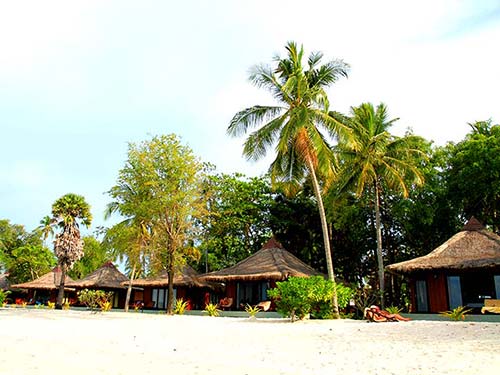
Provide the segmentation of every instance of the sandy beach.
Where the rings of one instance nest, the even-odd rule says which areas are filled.
[[[168,316],[160,314],[123,313],[115,312],[92,314],[85,311],[69,311],[10,309],[0,309],[0,374],[157,374],[164,373],[187,374],[443,374],[500,374],[500,323],[410,321],[403,323],[370,323],[352,320],[330,321],[307,321],[292,323],[278,319],[215,318],[195,316]]]

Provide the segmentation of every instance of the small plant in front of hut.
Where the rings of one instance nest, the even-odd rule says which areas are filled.
[[[205,308],[204,312],[208,314],[208,316],[214,317],[218,317],[220,314],[221,310],[218,309],[218,305],[216,304],[210,303],[206,305]]]
[[[386,307],[385,310],[386,311],[391,314],[397,314],[401,313],[403,309],[396,306],[388,306],[390,307]]]
[[[447,317],[454,321],[465,320],[466,314],[473,310],[471,309],[467,309],[467,308],[463,306],[459,306],[454,309],[449,311],[441,312],[440,315]]]
[[[7,296],[12,292],[8,291],[4,291],[0,289],[0,306],[5,307],[6,307],[7,303]]]
[[[248,304],[245,307],[245,311],[248,313],[250,318],[255,318],[258,312],[262,311],[261,310],[258,306],[252,306]]]
[[[99,305],[101,309],[101,311],[106,312],[106,311],[110,311],[112,309],[112,305],[111,301],[102,301],[102,299],[99,303]]]
[[[70,303],[68,298],[66,298],[63,300],[62,309],[67,310],[69,310],[70,306]]]
[[[188,301],[185,301],[181,298],[177,299],[176,300],[174,309],[174,313],[179,315],[183,315],[188,306]]]
[[[54,302],[52,302],[48,301],[47,304],[48,308],[51,309],[55,309],[55,307],[56,303]]]
[[[84,289],[78,292],[78,300],[93,312],[96,312],[99,308],[102,311],[107,311],[111,309],[111,304],[110,300],[112,296],[112,292],[107,292],[100,290],[94,290]]]

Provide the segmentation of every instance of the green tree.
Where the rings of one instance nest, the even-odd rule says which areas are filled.
[[[44,242],[48,239],[49,235],[51,238],[54,234],[53,224],[53,220],[50,216],[46,215],[43,219],[40,220],[40,226],[36,229],[39,229],[41,233]]]
[[[104,245],[113,255],[118,257],[120,260],[125,261],[129,279],[124,309],[128,313],[133,281],[146,270],[147,259],[151,252],[150,245],[150,227],[146,225],[144,221],[139,220],[132,215],[130,218],[123,221],[106,230],[104,241]]]
[[[96,270],[109,260],[110,262],[114,258],[110,251],[95,237],[90,235],[82,237],[83,243],[83,257],[74,263],[73,267],[67,272],[73,279],[80,279],[88,275]]]
[[[219,174],[206,177],[204,190],[207,207],[207,214],[201,223],[200,250],[206,257],[204,264],[206,272],[231,266],[260,249],[262,245],[271,235],[269,227],[269,209],[274,203],[269,182],[264,178],[247,178],[241,174]]]
[[[130,216],[135,222],[134,227],[138,224],[148,226],[150,252],[147,257],[148,266],[153,272],[157,272],[164,268],[168,274],[169,280],[173,280],[175,274],[186,261],[186,257],[197,254],[192,245],[196,232],[195,220],[205,214],[205,204],[202,199],[202,194],[204,174],[204,166],[194,155],[190,148],[182,144],[175,134],[154,137],[149,141],[129,145],[128,161],[125,166],[120,172],[131,191],[137,193],[137,199],[131,200],[130,211],[121,212]],[[169,283],[167,307],[167,313],[171,314],[173,306],[173,283]]]
[[[380,209],[381,197],[384,185],[390,189],[399,191],[407,198],[409,194],[408,187],[415,184],[419,185],[423,184],[423,176],[419,169],[419,162],[422,156],[422,152],[414,147],[417,137],[409,135],[402,137],[395,137],[389,133],[389,129],[397,119],[388,120],[387,107],[380,103],[375,110],[371,103],[364,103],[357,107],[351,107],[351,117],[340,120],[349,125],[355,142],[347,143],[339,143],[338,148],[342,158],[343,167],[338,179],[337,190],[342,192],[353,188],[358,197],[370,188],[375,211],[375,224],[377,244],[376,248],[381,305],[384,306],[385,278],[382,245],[382,227]]]
[[[454,146],[450,146],[450,157],[446,177],[448,183],[449,199],[462,210],[464,222],[472,216],[476,217],[483,223],[490,226],[495,232],[500,233],[500,125],[493,125],[491,120],[486,121],[480,121],[470,124],[472,130],[463,140]]]
[[[61,279],[56,304],[56,309],[62,309],[62,304],[64,296],[64,289],[66,274],[72,267],[75,262],[82,258],[83,254],[83,241],[80,235],[79,224],[84,224],[87,228],[91,225],[92,218],[90,207],[83,196],[69,193],[56,200],[52,206],[52,211],[53,221],[62,232],[56,234],[54,244],[54,251],[61,269]]]
[[[291,189],[301,183],[306,175],[310,176],[312,182],[321,220],[328,274],[331,281],[335,280],[326,219],[321,192],[320,179],[326,184],[334,174],[333,163],[334,155],[322,131],[333,138],[346,135],[344,125],[328,115],[329,103],[325,89],[340,77],[347,76],[348,65],[339,60],[330,61],[323,65],[319,65],[323,56],[320,52],[310,54],[306,67],[303,66],[304,48],[298,49],[294,41],[286,44],[287,58],[275,57],[276,67],[273,69],[265,65],[259,65],[253,68],[250,77],[251,82],[255,85],[269,90],[278,102],[277,106],[265,106],[257,105],[238,112],[232,119],[227,132],[232,136],[238,136],[246,133],[252,128],[263,124],[260,128],[249,135],[245,142],[243,153],[248,159],[261,159],[274,144],[277,156],[270,166],[270,172],[273,183],[281,183]],[[333,294],[335,315],[339,317],[336,293]]]
[[[0,271],[5,270],[9,272],[9,278],[12,283],[20,283],[32,280],[49,271],[51,267],[55,264],[55,257],[48,249],[44,247],[38,230],[28,233],[22,225],[11,224],[8,220],[0,220]]]

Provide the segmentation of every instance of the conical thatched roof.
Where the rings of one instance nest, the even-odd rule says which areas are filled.
[[[103,266],[84,278],[67,284],[69,286],[77,288],[114,289],[123,289],[127,288],[121,284],[129,279],[117,269],[112,262],[106,262]]]
[[[233,280],[246,281],[269,280],[284,280],[290,276],[304,277],[321,274],[284,249],[281,244],[272,237],[263,247],[263,248],[254,254],[231,267],[200,276],[207,281],[229,281]]]
[[[16,289],[34,289],[55,290],[59,288],[60,281],[61,277],[61,271],[59,266],[56,266],[53,270],[37,279],[29,282],[18,284],[11,285],[11,288]],[[69,286],[68,284],[74,281],[70,276],[66,275],[65,282],[65,288]]]
[[[203,287],[211,287],[211,285],[199,279],[199,275],[193,268],[188,265],[186,265],[182,268],[181,272],[177,272],[174,276],[174,280],[173,284],[174,286]],[[169,283],[167,271],[162,271],[158,276],[149,278],[139,279],[134,280],[132,283],[133,286],[144,287],[166,287]],[[129,281],[122,283],[124,285],[128,285]]]
[[[394,273],[410,273],[429,270],[445,269],[456,270],[496,268],[500,268],[500,236],[487,230],[478,220],[472,217],[459,233],[456,234],[440,246],[427,255],[421,257],[387,266],[387,270]]]

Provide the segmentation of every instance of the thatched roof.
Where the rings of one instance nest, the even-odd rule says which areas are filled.
[[[11,289],[33,289],[54,290],[58,289],[60,284],[61,274],[61,270],[59,266],[56,266],[53,270],[46,274],[32,281],[18,284],[11,285]],[[74,281],[69,275],[66,275],[65,282],[65,288],[68,287],[68,284]]]
[[[487,230],[478,220],[472,217],[459,233],[456,234],[440,246],[425,256],[387,266],[387,270],[394,273],[411,273],[429,270],[464,270],[473,269],[500,268],[500,236]]]
[[[3,273],[5,274],[0,274],[0,290],[8,290],[10,287],[10,283],[8,279],[9,274],[7,273]]]
[[[212,286],[206,282],[199,279],[199,275],[193,268],[186,264],[179,273],[178,271],[174,276],[174,280],[173,285],[179,287],[177,286],[198,287],[206,287],[210,288]],[[167,271],[162,271],[158,276],[149,278],[139,279],[134,280],[132,283],[133,286],[146,287],[167,287],[169,283]],[[128,285],[129,281],[122,283],[124,285]]]
[[[105,264],[95,271],[84,278],[67,284],[69,286],[77,288],[109,289],[123,289],[127,288],[121,284],[129,279],[117,269],[112,262],[106,262]]]
[[[206,274],[200,277],[207,281],[237,281],[278,280],[284,280],[291,276],[304,277],[321,274],[284,249],[282,245],[272,237],[263,247],[263,248],[254,254],[231,267]]]

